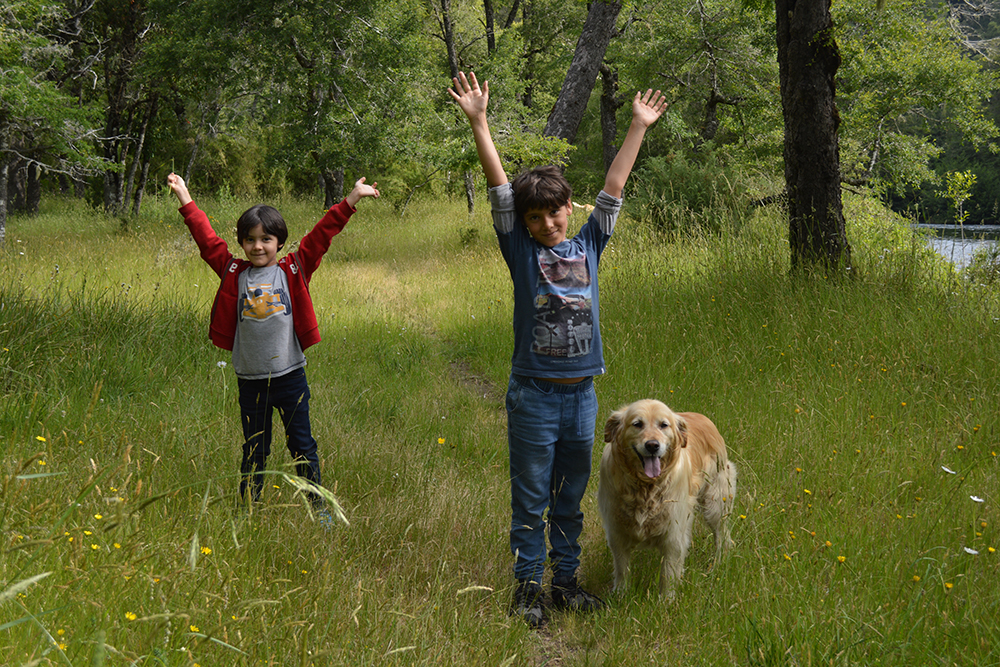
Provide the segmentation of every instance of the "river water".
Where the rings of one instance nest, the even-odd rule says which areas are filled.
[[[930,247],[943,257],[954,263],[956,267],[960,269],[966,266],[971,260],[976,251],[997,244],[1000,239],[1000,225],[940,225],[918,224],[914,228],[932,231],[936,235],[927,239]]]

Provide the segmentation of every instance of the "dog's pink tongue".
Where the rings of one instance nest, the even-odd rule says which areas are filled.
[[[661,472],[661,460],[657,457],[644,457],[644,471],[648,478],[655,478],[659,476]]]

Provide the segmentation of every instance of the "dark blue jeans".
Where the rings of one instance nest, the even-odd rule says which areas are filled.
[[[583,527],[583,515],[580,505],[589,480],[598,406],[592,378],[570,386],[512,375],[506,397],[510,466],[512,518],[510,536],[511,551],[515,556],[514,574],[518,580],[531,580],[541,583],[546,557],[545,542],[546,522],[542,515],[548,510],[549,557],[554,576],[564,578],[574,576],[580,564],[579,538]]]
[[[280,377],[257,380],[238,379],[239,399],[244,437],[241,470],[240,497],[245,499],[249,488],[251,500],[259,500],[263,486],[264,472],[272,438],[272,423],[273,409],[277,409],[285,429],[287,447],[292,456],[298,475],[318,485],[321,481],[317,444],[311,434],[309,415],[309,403],[310,393],[304,369],[300,368]],[[315,505],[321,502],[317,495],[309,498]]]

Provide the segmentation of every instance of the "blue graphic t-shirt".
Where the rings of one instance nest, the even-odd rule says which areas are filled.
[[[612,233],[622,201],[601,191],[587,222],[576,236],[550,249],[535,241],[514,211],[513,193],[509,183],[490,190],[493,219],[501,252],[509,268],[514,288],[514,352],[512,358],[512,373],[534,377],[567,378],[599,375],[605,372],[599,325],[599,294],[597,276],[599,259]]]

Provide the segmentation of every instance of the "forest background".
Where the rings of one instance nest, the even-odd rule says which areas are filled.
[[[736,7],[720,2],[359,2],[83,1],[51,4],[15,0],[0,7],[0,188],[14,210],[0,264],[0,663],[24,665],[839,665],[1000,665],[1000,520],[996,515],[1000,446],[997,272],[954,270],[910,230],[910,220],[988,220],[995,206],[996,78],[991,53],[997,7],[900,1],[834,2],[844,215],[852,248],[851,278],[789,272],[787,215],[780,205],[783,128],[775,50],[774,7]],[[591,490],[585,499],[584,582],[610,603],[594,617],[555,613],[540,633],[507,615],[511,586],[503,389],[510,369],[510,278],[496,250],[469,131],[443,90],[457,67],[491,80],[491,123],[508,168],[564,160],[579,201],[593,200],[636,89],[659,88],[670,94],[671,108],[647,136],[616,232],[601,264],[607,374],[598,379],[602,413],[646,394],[710,416],[721,428],[740,473],[730,554],[713,564],[709,537],[699,524],[676,605],[658,599],[654,554],[638,554],[633,590],[611,593],[611,564]],[[276,447],[264,504],[247,513],[233,502],[240,441],[229,355],[213,347],[204,332],[216,285],[162,185],[169,170],[182,174],[222,235],[254,199],[278,204],[297,238],[358,175],[379,181],[383,199],[365,201],[311,282],[325,343],[309,350],[312,407],[326,484],[351,522],[328,531],[312,520],[286,455]],[[593,89],[572,99],[586,105],[575,133],[548,133],[589,21],[600,5],[616,10]]]
[[[543,162],[562,162],[579,193],[598,189],[606,160],[628,123],[620,109],[637,89],[660,88],[670,96],[670,106],[639,162],[632,193],[633,213],[668,225],[711,222],[695,215],[720,195],[734,205],[770,201],[781,193],[782,131],[773,4],[688,0],[593,3],[613,8],[607,50],[597,50],[598,82],[576,94],[586,110],[573,133],[555,132],[554,106],[574,56],[590,43],[587,2],[558,0],[396,0],[386,1],[196,0],[180,3],[157,0],[13,0],[0,11],[0,194],[0,234],[8,211],[37,211],[41,198],[58,192],[81,197],[126,222],[141,209],[142,196],[170,171],[179,172],[197,193],[269,198],[284,194],[321,196],[330,204],[360,174],[378,180],[399,211],[415,200],[455,195],[476,203],[475,152],[444,91],[456,69],[472,70],[491,83],[494,132],[510,170]],[[831,7],[841,59],[837,82],[842,178],[846,187],[871,194],[922,221],[988,223],[998,220],[1000,164],[994,148],[1000,104],[994,56],[1000,10],[993,1],[973,2],[837,0]],[[684,222],[664,213],[675,205],[696,214]]]

